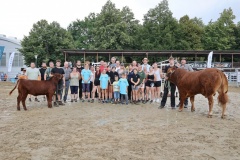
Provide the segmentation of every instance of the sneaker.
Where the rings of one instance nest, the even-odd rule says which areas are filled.
[[[77,99],[75,99],[75,102],[77,102]]]
[[[71,102],[73,102],[73,99],[71,99]]]
[[[185,103],[184,108],[188,108],[188,105],[186,104]]]
[[[36,102],[40,102],[36,97],[35,100]]]
[[[105,103],[104,99],[102,102],[103,103]]]
[[[82,103],[83,102],[86,100],[82,99]]]
[[[64,103],[67,103],[65,100]]]
[[[94,99],[93,100],[92,98],[91,103],[94,103]]]
[[[179,104],[177,105],[176,106],[176,107],[180,107],[180,104]]]
[[[159,103],[160,101],[160,99],[157,99],[156,102]]]
[[[172,109],[176,109],[176,107],[175,106],[171,106]]]
[[[108,100],[105,100],[105,103],[108,103]]]
[[[31,102],[31,98],[29,98],[30,103]]]
[[[59,106],[57,102],[54,102],[54,106],[57,107]]]
[[[66,104],[62,103],[62,101],[59,101],[58,104],[60,105],[64,105]]]
[[[90,103],[90,100],[87,101]]]
[[[150,104],[153,103],[153,100],[150,100]]]
[[[161,105],[161,106],[158,107],[158,109],[163,109],[165,107]]]

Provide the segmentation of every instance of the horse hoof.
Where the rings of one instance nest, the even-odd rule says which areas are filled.
[[[223,119],[227,118],[226,117],[226,115],[220,117]]]
[[[212,118],[212,115],[208,115],[208,118]]]
[[[181,112],[184,110],[182,109],[177,110],[180,112]]]
[[[195,109],[191,109],[191,112],[195,112]]]

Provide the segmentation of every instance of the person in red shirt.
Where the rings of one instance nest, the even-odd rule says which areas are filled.
[[[105,66],[104,65],[104,61],[102,59],[100,62],[99,70],[100,68],[100,73],[104,70]]]

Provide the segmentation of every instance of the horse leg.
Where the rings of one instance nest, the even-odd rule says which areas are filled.
[[[213,102],[213,96],[212,95],[208,97],[209,107],[209,109],[208,118],[212,118],[212,114]]]
[[[180,94],[180,101],[179,106],[180,104],[178,112],[179,111],[180,113],[183,109],[183,104],[185,100],[186,99],[185,94]]]
[[[22,104],[25,111],[27,110],[26,106],[26,102],[25,104],[26,100],[28,94],[24,93],[22,95]]]
[[[22,97],[20,92],[17,98],[17,110],[20,111],[20,107],[21,97]]]
[[[226,109],[226,103],[221,105],[222,107],[222,114],[221,118],[224,119],[226,115],[225,113]]]
[[[194,112],[195,111],[194,100],[195,96],[191,96],[190,98],[191,106],[191,112]]]
[[[48,103],[48,108],[52,108],[52,100],[53,94],[48,94],[46,95]]]

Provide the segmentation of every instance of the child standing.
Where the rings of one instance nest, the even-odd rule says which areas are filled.
[[[134,68],[133,71],[134,73],[131,78],[132,87],[133,95],[133,103],[136,104],[137,104],[138,97],[137,92],[138,94],[138,85],[140,81],[140,76],[139,76],[136,68]]]
[[[124,73],[122,73],[122,77],[119,81],[118,83],[120,90],[121,98],[121,102],[123,105],[123,99],[124,97],[126,101],[126,105],[128,105],[128,96],[127,91],[128,93],[128,88],[129,84],[126,78],[126,74]]]
[[[114,97],[114,102],[116,105],[119,100],[120,96],[119,89],[118,81],[118,77],[119,76],[115,75],[115,80],[112,85],[113,85]]]
[[[73,70],[70,74],[70,81],[71,97],[71,102],[75,101],[76,102],[77,102],[78,92],[79,84],[80,74],[81,73],[77,72],[76,67],[73,67]]]
[[[106,73],[106,69],[103,69],[103,70],[99,79],[100,83],[100,86],[102,94],[102,103],[106,102],[107,104],[107,91],[109,79],[109,77]]]

